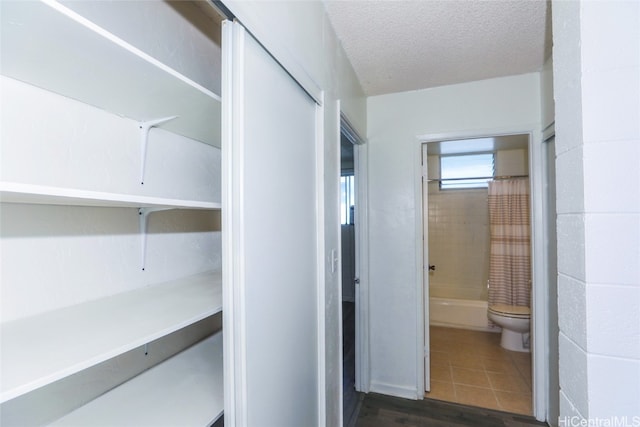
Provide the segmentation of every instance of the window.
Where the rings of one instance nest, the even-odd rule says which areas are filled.
[[[488,188],[488,181],[491,180],[494,174],[494,153],[482,153],[480,154],[440,156],[440,187],[442,190],[453,189],[463,189],[484,188]]]
[[[341,224],[354,224],[353,212],[353,208],[355,204],[354,177],[353,174],[348,176],[341,176],[340,182],[341,192],[340,199],[341,197]]]

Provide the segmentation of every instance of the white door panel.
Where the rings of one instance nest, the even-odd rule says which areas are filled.
[[[229,323],[233,322],[233,335],[225,343],[225,370],[230,369],[226,393],[232,393],[231,407],[226,407],[225,424],[255,426],[287,426],[318,425],[318,314],[317,269],[316,104],[244,28],[237,23],[225,23],[225,38],[231,36],[231,67],[223,67],[231,73],[225,81],[228,92],[223,94],[223,102],[227,104],[227,140],[225,159],[226,194],[223,213],[226,236],[225,289],[227,293],[224,328],[226,337]]]

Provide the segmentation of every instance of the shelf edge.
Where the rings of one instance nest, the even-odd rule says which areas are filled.
[[[88,358],[52,371],[47,374],[12,387],[0,392],[0,404],[33,391],[73,374],[96,365],[131,350],[153,341],[222,311],[221,288],[221,279],[218,272],[208,272],[190,276],[184,279],[195,279],[209,274],[213,280],[211,285],[219,289],[220,295],[220,301],[213,306],[196,314],[158,330],[148,333],[105,352],[94,355]],[[174,285],[179,279],[153,285],[105,298],[109,299],[147,290],[157,290],[161,287]],[[21,320],[11,321],[1,325],[3,329],[14,324],[34,319],[39,316]],[[53,311],[58,312],[77,307],[73,306]],[[88,303],[94,304],[101,300],[95,300]],[[8,368],[2,366],[3,370]]]
[[[89,190],[47,186],[1,181],[0,186],[0,202],[11,203],[43,204],[77,206],[116,207],[130,207],[134,208],[149,207],[164,207],[178,209],[200,209],[217,210],[221,209],[221,203],[189,200],[174,199],[118,193],[101,192]]]

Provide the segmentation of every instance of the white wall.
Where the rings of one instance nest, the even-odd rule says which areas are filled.
[[[339,107],[355,128],[364,136],[366,127],[365,100],[362,90],[326,15],[323,3],[318,1],[230,1],[223,2],[239,20],[294,77],[308,89],[324,93],[324,163],[325,179],[324,183],[325,253],[325,325],[320,325],[320,330],[324,329],[325,343],[325,373],[325,392],[326,398],[325,411],[320,410],[321,418],[326,415],[326,425],[341,425],[342,408],[342,364],[340,312],[341,308],[340,267],[332,273],[330,263],[331,250],[340,248],[339,186],[340,166],[340,156]]]
[[[542,126],[543,130],[555,122],[554,86],[553,88],[553,58],[549,58],[545,63],[541,72],[541,96],[542,118]]]
[[[481,136],[504,132],[517,133],[539,130],[540,114],[539,73],[528,74],[409,92],[372,97],[368,99],[367,132],[369,143],[369,206],[371,345],[371,390],[401,396],[416,398],[422,395],[419,366],[422,362],[416,339],[420,332],[422,314],[416,309],[419,298],[417,284],[420,279],[419,250],[420,245],[416,244],[416,228],[421,216],[421,206],[416,204],[416,191],[420,192],[419,169],[416,164],[420,155],[418,135]]]
[[[614,417],[640,417],[640,275],[640,119],[640,2],[555,1],[553,5],[554,59],[553,66],[556,108],[556,153],[557,182],[560,355],[560,420],[573,416],[590,420],[610,420],[613,426]]]

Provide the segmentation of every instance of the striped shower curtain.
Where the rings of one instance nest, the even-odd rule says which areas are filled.
[[[531,249],[530,226],[529,193],[529,179],[512,179],[510,180],[497,180],[489,183],[488,197],[490,229],[489,305],[504,304],[529,307],[531,290]]]

